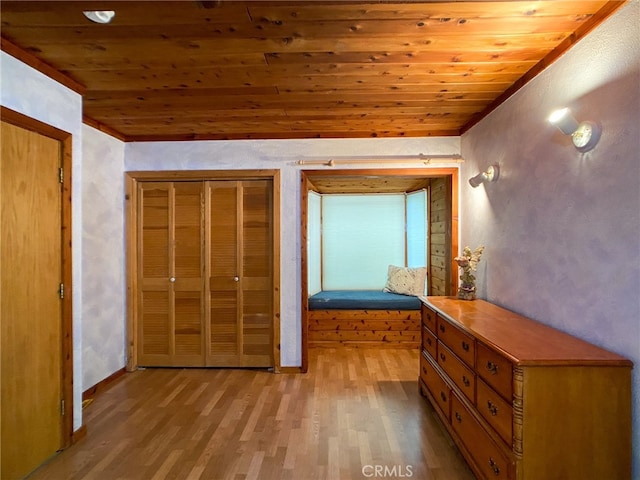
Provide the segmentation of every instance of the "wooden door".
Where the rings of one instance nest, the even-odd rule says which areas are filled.
[[[207,182],[207,197],[206,210],[209,223],[207,230],[207,293],[207,366],[270,367],[274,365],[273,352],[273,218],[273,182],[269,180],[250,180],[240,181],[227,180]]]
[[[22,478],[54,454],[63,444],[62,419],[62,355],[61,351],[62,311],[60,287],[62,281],[61,202],[61,185],[59,179],[59,169],[61,165],[60,141],[2,122],[1,132],[0,193],[1,215],[0,263],[1,384],[1,478],[8,479]]]
[[[139,311],[138,334],[139,364],[145,366],[204,366],[203,306],[203,182],[141,182],[139,186],[138,239],[138,259]]]

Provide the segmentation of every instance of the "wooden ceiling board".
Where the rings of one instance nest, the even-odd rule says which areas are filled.
[[[396,193],[405,193],[427,188],[429,183],[430,178],[418,177],[396,176],[366,176],[362,175],[342,177],[329,175],[320,177],[310,177],[310,182],[314,191],[323,194],[373,194]]]
[[[333,1],[103,1],[1,1],[2,49],[37,68],[57,72],[65,85],[77,85],[83,96],[85,121],[128,141],[196,139],[407,137],[411,136],[460,135],[507,98],[621,5],[624,1]],[[113,9],[117,14],[109,25],[97,25],[85,19],[82,10]]]

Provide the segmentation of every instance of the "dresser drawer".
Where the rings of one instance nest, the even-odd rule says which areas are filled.
[[[430,356],[434,359],[436,359],[437,344],[437,340],[434,334],[427,328],[423,327],[422,330],[422,341],[423,349],[428,352]]]
[[[432,310],[423,304],[421,308],[422,308],[422,318],[423,326],[425,326],[435,334],[436,330],[436,320],[437,314]]]
[[[420,376],[422,380],[426,385],[428,389],[431,393],[445,417],[449,420],[450,418],[450,404],[451,390],[431,363],[424,352],[421,354],[421,367]]]
[[[513,386],[513,367],[511,362],[491,349],[480,343],[477,344],[477,364],[476,371],[482,378],[508,402],[512,402]]]
[[[487,479],[513,479],[515,467],[510,461],[507,455],[497,446],[475,418],[455,395],[452,395],[451,402],[452,414],[451,423],[454,431],[464,440],[464,444],[475,462],[476,465]]]
[[[441,342],[439,340],[438,345],[438,353],[437,362],[450,378],[473,404],[475,401],[476,378],[474,372],[467,367],[456,355]]]
[[[474,338],[438,315],[437,320],[437,333],[438,339],[444,343],[460,358],[468,365],[472,368],[474,367],[475,351],[475,342]]]
[[[511,449],[513,442],[513,410],[511,405],[506,402],[491,388],[481,380],[477,380],[477,409],[485,419],[496,431]]]

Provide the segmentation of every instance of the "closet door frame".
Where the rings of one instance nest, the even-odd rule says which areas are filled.
[[[280,339],[280,183],[280,170],[273,170],[217,170],[195,171],[135,171],[125,172],[126,227],[127,281],[127,371],[135,371],[138,366],[138,295],[139,291],[137,283],[138,274],[137,239],[138,186],[139,182],[154,182],[236,180],[241,181],[263,179],[271,179],[273,187],[273,202],[272,217],[273,239],[272,269],[273,275],[273,355],[275,372],[281,371]]]

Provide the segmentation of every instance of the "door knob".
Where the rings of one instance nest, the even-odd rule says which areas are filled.
[[[236,282],[240,281],[239,280],[239,277],[237,276],[236,276],[232,279]]]
[[[174,283],[176,280],[176,278],[174,277],[170,277],[169,281],[172,283]]]

